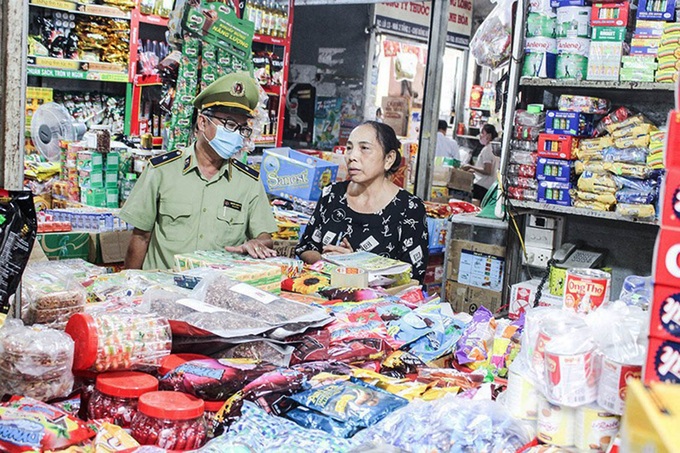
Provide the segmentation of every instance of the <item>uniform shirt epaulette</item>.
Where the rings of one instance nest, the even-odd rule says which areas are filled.
[[[234,167],[243,173],[252,178],[255,180],[259,180],[259,172],[247,165],[237,160],[232,160],[232,163]]]
[[[155,168],[168,163],[176,160],[182,156],[182,151],[178,150],[175,150],[155,157],[149,160],[150,164]]]

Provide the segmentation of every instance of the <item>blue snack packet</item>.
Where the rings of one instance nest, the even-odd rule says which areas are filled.
[[[347,438],[351,437],[358,432],[361,428],[349,423],[342,422],[302,406],[299,406],[287,412],[285,417],[295,422],[302,427],[310,429],[317,429],[333,435],[339,437]]]
[[[299,393],[290,397],[299,404],[336,420],[361,428],[370,426],[376,423],[393,411],[408,404],[407,400],[365,383],[355,378],[351,378],[350,381],[344,381]]]

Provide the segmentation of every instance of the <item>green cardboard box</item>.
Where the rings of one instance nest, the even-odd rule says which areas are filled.
[[[625,41],[626,35],[626,27],[593,27],[592,32],[592,41],[604,41],[621,42]]]
[[[119,193],[118,189],[111,189],[107,188],[106,191],[106,207],[109,208],[118,208],[120,207],[119,200]]]
[[[118,187],[118,171],[116,170],[112,171],[107,169],[104,174],[104,187],[107,189],[117,189]]]
[[[106,156],[106,171],[118,171],[120,166],[120,154],[117,152],[109,152]]]
[[[36,235],[36,240],[40,245],[43,251],[48,258],[52,260],[69,259],[78,258],[87,259],[89,255],[89,233],[85,232],[57,232],[53,233],[44,233]]]
[[[81,188],[81,202],[86,205],[90,206],[99,207],[106,207],[106,190],[102,188]]]

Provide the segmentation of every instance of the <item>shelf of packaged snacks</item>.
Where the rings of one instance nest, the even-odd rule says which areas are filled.
[[[514,208],[518,208],[537,211],[552,212],[604,219],[629,222],[641,224],[654,225],[658,225],[657,221],[644,220],[620,215],[615,212],[607,211],[597,211],[595,210],[570,206],[563,206],[529,201],[509,200],[511,204]]]
[[[64,69],[34,65],[29,64],[27,67],[27,74],[31,76],[57,78],[80,80],[86,80],[108,82],[128,83],[128,73],[122,73],[95,71],[88,71],[68,69]]]
[[[665,83],[614,81],[592,81],[584,80],[580,81],[574,80],[564,80],[523,77],[520,80],[520,86],[533,86],[563,88],[584,88],[607,89],[630,90],[668,91],[673,91],[676,85],[672,83]]]
[[[167,27],[169,19],[160,16],[154,15],[147,15],[140,13],[138,9],[133,10],[133,15],[138,16],[138,21],[141,23],[155,25],[165,27]]]
[[[286,38],[274,37],[266,35],[255,34],[253,37],[253,42],[272,45],[285,46],[289,46],[289,40]]]
[[[130,13],[121,10],[113,6],[84,4],[63,0],[29,0],[30,5],[69,13],[117,19],[130,20]]]

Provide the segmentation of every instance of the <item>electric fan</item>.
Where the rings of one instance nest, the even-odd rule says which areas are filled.
[[[34,144],[42,156],[44,156],[48,161],[55,162],[60,160],[60,148],[59,144],[60,140],[72,141],[76,141],[82,138],[87,128],[85,124],[77,121],[73,118],[65,107],[60,104],[52,102],[48,102],[40,106],[35,112],[31,120],[31,137]]]

